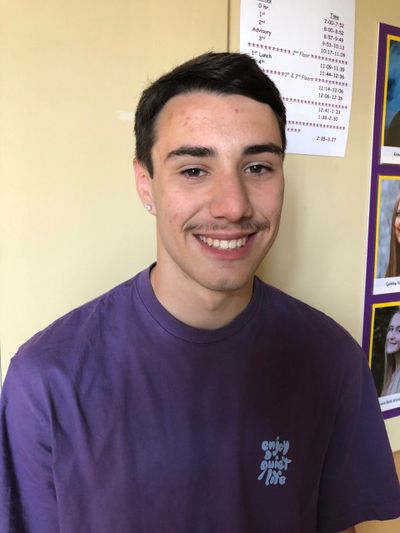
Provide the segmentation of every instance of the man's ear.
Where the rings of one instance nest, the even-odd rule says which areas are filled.
[[[150,175],[145,165],[136,159],[134,159],[133,162],[134,173],[135,175],[136,187],[138,194],[145,208],[150,212],[155,215],[156,211],[154,203],[152,188],[152,184],[153,180]]]

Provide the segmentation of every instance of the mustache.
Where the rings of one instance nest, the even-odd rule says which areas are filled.
[[[248,220],[233,224],[225,224],[213,222],[211,223],[189,223],[184,226],[184,230],[189,232],[200,233],[210,232],[239,230],[244,231],[251,233],[255,233],[260,231],[269,230],[271,225],[269,221],[246,221]]]

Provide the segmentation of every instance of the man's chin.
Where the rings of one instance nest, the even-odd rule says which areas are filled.
[[[240,279],[229,277],[222,277],[218,279],[210,281],[204,285],[210,290],[218,292],[237,292],[252,286],[253,275],[244,279]]]

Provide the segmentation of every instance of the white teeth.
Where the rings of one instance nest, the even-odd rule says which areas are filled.
[[[231,250],[240,248],[245,245],[247,241],[247,237],[245,237],[238,239],[226,240],[214,239],[200,235],[198,238],[207,245],[216,249],[225,250]]]

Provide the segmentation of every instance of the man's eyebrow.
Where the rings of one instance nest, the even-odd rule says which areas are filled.
[[[204,146],[195,146],[185,145],[169,152],[166,157],[165,160],[175,157],[183,156],[204,157],[211,157],[216,156],[216,151],[212,148]]]
[[[284,156],[282,148],[278,145],[273,143],[268,143],[266,144],[260,144],[247,146],[243,151],[243,155],[252,155],[259,154],[267,152],[272,153],[279,155],[282,157]]]
[[[210,147],[204,146],[183,145],[169,152],[166,157],[165,160],[172,158],[181,156],[204,157],[215,157],[217,154],[216,150]],[[262,144],[250,145],[244,148],[243,155],[253,155],[267,152],[276,154],[283,157],[283,151],[281,147],[274,143],[266,143]]]

